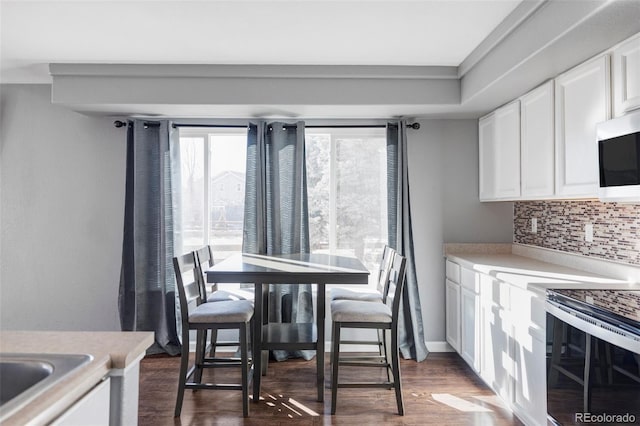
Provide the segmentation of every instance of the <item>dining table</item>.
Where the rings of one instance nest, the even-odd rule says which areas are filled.
[[[205,271],[208,283],[254,283],[255,298],[252,340],[253,382],[253,401],[258,403],[260,394],[261,374],[265,372],[268,358],[263,360],[263,351],[276,349],[293,350],[316,350],[317,400],[321,402],[324,398],[325,311],[326,284],[368,284],[369,271],[357,258],[330,254],[308,253],[269,255],[239,253],[230,256]],[[284,284],[296,285],[305,284],[315,284],[317,288],[315,323],[270,323],[268,319],[269,295],[269,285],[281,285]]]

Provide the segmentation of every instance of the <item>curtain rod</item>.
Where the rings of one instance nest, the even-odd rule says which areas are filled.
[[[386,125],[305,125],[305,128],[386,128]],[[187,124],[175,123],[172,125],[174,128],[181,127],[218,128],[242,128],[249,127],[246,125],[217,125],[195,124]],[[406,125],[407,128],[411,128],[416,130],[420,129],[420,123],[412,123]],[[289,126],[285,124],[285,128]]]
[[[127,122],[119,120],[115,120],[113,125],[117,128],[125,127],[129,124]],[[160,123],[158,122],[148,122],[144,121],[143,124],[145,128],[150,127],[156,127],[160,125]]]
[[[202,128],[244,128],[248,127],[247,125],[215,124],[208,125],[206,124],[196,124],[176,123],[172,123],[173,128],[183,127]],[[308,125],[304,128],[386,128],[386,125]],[[114,121],[114,126],[118,128],[126,126],[128,123],[118,120]],[[413,123],[407,124],[406,127],[416,130],[420,129],[420,123]],[[158,124],[157,122],[144,122],[144,126],[154,126]]]

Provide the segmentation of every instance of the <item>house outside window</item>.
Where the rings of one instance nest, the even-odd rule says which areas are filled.
[[[242,246],[244,206],[244,193],[246,162],[246,147],[247,133],[246,129],[208,128],[197,128],[181,127],[179,140],[180,150],[181,198],[182,202],[179,227],[183,237],[183,248],[185,252],[197,249],[205,245],[212,245],[214,260],[218,262],[234,253],[241,252]]]

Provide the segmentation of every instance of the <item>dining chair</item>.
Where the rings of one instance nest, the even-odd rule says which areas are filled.
[[[384,302],[383,298],[388,280],[388,274],[390,263],[393,257],[395,250],[385,244],[383,251],[378,272],[378,281],[376,291],[372,292],[368,292],[356,291],[342,287],[335,287],[330,290],[330,300],[355,300],[377,302]]]
[[[254,297],[253,292],[238,290],[225,290],[219,289],[218,283],[212,283],[210,291],[207,291],[205,270],[214,265],[214,261],[211,246],[207,245],[196,251],[197,267],[199,271],[198,275],[200,286],[200,290],[204,301],[209,302],[215,302],[237,300],[250,300],[252,303]],[[223,347],[238,346],[238,341],[219,341],[217,330],[211,330],[210,349],[209,347],[210,357],[214,357],[216,352],[217,347]]]
[[[246,418],[249,413],[248,399],[249,395],[249,371],[251,367],[248,354],[248,342],[250,331],[250,325],[253,315],[253,306],[251,302],[246,300],[231,300],[212,303],[203,303],[204,296],[201,292],[201,286],[197,259],[195,251],[172,259],[175,272],[179,296],[182,331],[182,346],[179,382],[174,417],[180,417],[185,389],[207,389],[242,390],[242,398],[243,414]],[[237,329],[239,335],[240,357],[205,357],[206,331],[220,329]],[[202,383],[202,373],[205,368],[219,368],[222,367],[240,367],[241,373],[241,384],[232,384]],[[188,370],[190,330],[196,330],[196,344],[195,363]]]
[[[392,260],[396,251],[388,245],[384,245],[383,251],[378,272],[378,279],[376,291],[372,292],[359,292],[341,287],[331,288],[331,302],[338,300],[352,300],[384,303],[387,292],[387,287]],[[345,340],[341,342],[344,346],[346,344],[355,345],[370,345],[377,346],[379,354],[384,355],[386,344],[385,334],[383,330],[377,329],[377,340],[353,340],[349,341]]]
[[[331,388],[332,392],[331,415],[335,414],[336,410],[338,388],[378,388],[395,389],[396,399],[399,415],[404,415],[404,409],[402,393],[398,346],[398,319],[402,292],[405,280],[405,272],[406,258],[394,252],[391,264],[386,293],[385,303],[345,300],[336,300],[331,303],[332,319],[332,361]],[[352,357],[340,358],[341,330],[350,328],[383,330],[385,334],[390,334],[390,345],[387,345],[383,355],[372,357]],[[387,381],[371,382],[339,382],[339,370],[341,366],[362,367],[381,367],[387,371]]]
[[[211,246],[207,245],[195,251],[201,274],[201,287],[203,294],[207,294],[206,301],[211,302],[234,300],[249,300],[253,301],[254,295],[253,291],[249,291],[241,289],[221,289],[218,283],[212,283],[210,292],[206,290],[206,281],[205,270],[215,265]]]

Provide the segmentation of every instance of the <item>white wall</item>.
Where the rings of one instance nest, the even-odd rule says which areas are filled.
[[[421,120],[421,130],[408,130],[410,189],[414,242],[418,282],[420,289],[425,336],[426,342],[445,342],[445,314],[443,242],[511,242],[513,231],[513,203],[479,203],[478,198],[478,143],[477,120]]]
[[[1,85],[2,105],[0,121],[2,147],[1,168],[1,212],[0,329],[72,330],[119,330],[117,304],[123,224],[125,166],[125,130],[114,128],[112,119],[87,117],[50,104],[50,85]]]
[[[50,104],[50,86],[2,85],[1,125],[2,158],[0,181],[1,209],[0,329],[80,330],[119,330],[117,302],[123,221],[125,164],[125,130],[114,128],[112,119],[87,117]],[[422,120],[420,130],[408,130],[410,179],[417,271],[421,294],[426,341],[444,342],[444,274],[442,244],[446,242],[510,242],[512,238],[512,203],[479,203],[477,195],[478,158],[477,120]]]

